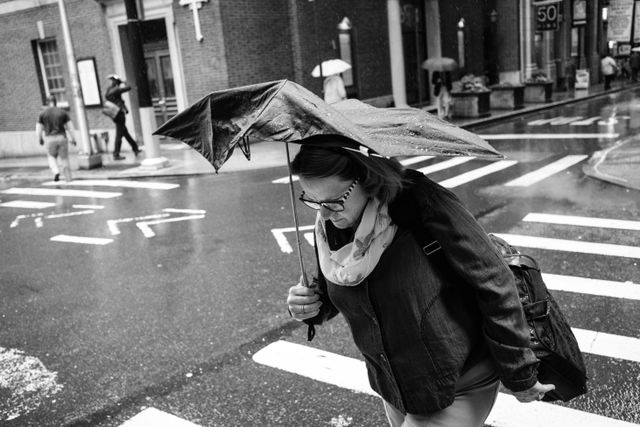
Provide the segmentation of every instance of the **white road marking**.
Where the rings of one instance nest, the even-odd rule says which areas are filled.
[[[11,202],[0,203],[0,206],[5,207],[17,208],[34,209],[43,209],[57,205],[55,203],[47,202],[30,201],[22,200],[9,201]]]
[[[613,138],[618,138],[620,133],[551,133],[531,134],[524,133],[522,134],[483,134],[478,136],[486,140],[502,140],[535,139],[546,139],[550,140],[557,139],[590,139]]]
[[[34,213],[30,214],[25,214],[16,216],[16,217],[10,224],[10,228],[14,228],[17,227],[21,220],[31,218],[36,218],[41,217],[45,214],[43,213]]]
[[[502,160],[490,164],[440,182],[439,184],[447,188],[454,188],[458,186],[469,182],[510,167],[518,163],[518,161],[512,160]]]
[[[431,165],[423,168],[417,169],[420,172],[426,175],[432,173],[449,168],[462,164],[475,159],[475,157],[467,156],[469,157],[458,157],[454,158]]]
[[[134,221],[139,221],[143,220],[152,219],[164,218],[170,216],[170,214],[167,213],[163,214],[157,214],[145,216],[129,218],[125,218],[112,220],[107,220],[107,225],[112,235],[119,235],[120,231],[118,225],[118,224],[122,223],[126,223]]]
[[[2,191],[2,193],[9,194],[31,195],[40,196],[66,196],[71,197],[92,198],[105,199],[118,197],[122,195],[122,193],[116,192],[104,192],[81,190],[59,189],[26,188],[14,188],[16,187]]]
[[[621,282],[572,276],[551,274],[549,273],[542,273],[542,277],[549,289],[553,290],[577,293],[633,300],[640,300],[640,284],[630,282]]]
[[[580,162],[589,157],[586,155],[569,155],[560,159],[545,166],[506,183],[505,186],[517,186],[524,187],[529,186],[547,178]]]
[[[640,221],[623,220],[604,218],[599,218],[576,216],[539,213],[529,213],[521,220],[527,222],[538,222],[554,224],[568,225],[616,229],[640,231]]]
[[[434,158],[436,156],[416,156],[408,158],[407,158],[400,161],[400,162],[403,166],[407,166],[421,162],[427,160]]]
[[[121,180],[114,179],[112,180],[72,180],[61,185],[69,186],[99,186],[108,187],[131,188],[167,190],[178,188],[181,185],[173,183],[155,182],[143,181]],[[49,181],[42,184],[46,186],[57,186],[62,184],[59,182]]]
[[[289,182],[289,176],[285,176],[287,177],[280,178],[272,181],[272,183],[277,184],[288,184]],[[295,182],[299,180],[299,178],[297,175],[293,175],[292,177],[292,181]]]
[[[185,209],[169,208],[165,208],[164,207],[163,212],[177,213],[198,214],[205,214],[207,210],[197,209]]]
[[[150,227],[151,225],[155,225],[163,223],[175,222],[196,219],[201,219],[205,217],[205,215],[188,215],[188,216],[168,218],[169,219],[160,219],[152,221],[144,221],[136,223],[136,225],[142,232],[145,237],[148,238],[154,237],[156,235]]]
[[[569,124],[572,126],[586,126],[591,125],[595,122],[601,119],[601,116],[594,116],[587,119],[576,121],[575,121]]]
[[[113,239],[101,238],[95,238],[79,236],[63,235],[58,235],[50,238],[51,241],[71,243],[87,244],[96,245],[105,245],[113,242]]]
[[[578,342],[580,348],[582,352],[613,358],[636,362],[640,362],[640,339],[629,337],[610,334],[602,332],[579,329],[580,328],[571,328]]]
[[[613,244],[569,240],[532,236],[512,234],[493,233],[497,236],[504,239],[512,245],[516,247],[520,246],[524,247],[551,250],[580,253],[631,258],[640,258],[640,247],[636,246],[617,245]]]
[[[86,204],[73,204],[72,207],[78,209],[104,209],[104,206],[102,205],[96,205],[90,204],[92,205]]]
[[[314,236],[314,232],[307,232],[309,233],[304,233],[303,236],[310,246],[314,246],[315,242]]]
[[[77,211],[64,213],[47,215],[45,218],[48,219],[53,219],[57,218],[74,216],[90,214],[95,213],[95,211],[93,210],[85,210],[83,211]]]
[[[295,232],[295,227],[289,227],[285,228],[280,228],[270,229],[275,238],[280,248],[283,253],[293,253],[293,249],[289,243],[284,233]],[[309,225],[307,226],[300,226],[299,229],[301,231],[312,230],[314,227],[314,225]]]
[[[27,355],[21,350],[0,347],[0,388],[4,389],[3,395],[5,400],[0,405],[0,421],[9,421],[35,410],[42,403],[60,391],[64,387],[57,382],[57,373],[48,370],[38,358]]]
[[[582,116],[575,116],[573,117],[559,117],[552,120],[552,121],[548,123],[553,126],[561,125],[565,125],[583,118]]]
[[[365,363],[360,360],[298,344],[280,340],[268,345],[253,355],[253,360],[257,363],[357,392],[374,396],[378,396],[369,386]],[[544,402],[520,403],[512,396],[500,393],[487,421],[489,425],[497,427],[535,427],[558,426],[602,427],[630,427],[634,424],[576,410]]]
[[[532,126],[538,126],[550,123],[550,122],[555,119],[553,118],[549,119],[540,119],[532,121],[527,123],[527,125]]]
[[[199,425],[195,424],[171,414],[159,410],[151,407],[145,409],[119,426],[120,427],[199,427]]]

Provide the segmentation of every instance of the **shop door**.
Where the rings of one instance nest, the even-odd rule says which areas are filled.
[[[177,103],[176,99],[173,75],[170,57],[168,50],[157,50],[145,53],[145,59],[150,92],[157,125],[159,126],[177,113]]]

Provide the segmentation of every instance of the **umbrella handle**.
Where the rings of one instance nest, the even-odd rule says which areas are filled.
[[[289,179],[290,197],[292,205],[292,209],[294,221],[297,249],[298,258],[301,272],[301,282],[304,287],[309,287],[309,285],[305,272],[304,264],[302,256],[301,245],[299,234],[299,225],[296,205],[293,185],[293,181],[291,169],[291,164],[289,148],[289,143],[285,142],[286,151],[288,168],[289,174]]]

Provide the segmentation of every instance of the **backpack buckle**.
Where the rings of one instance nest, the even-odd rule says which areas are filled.
[[[440,243],[436,240],[435,240],[422,248],[423,252],[428,256],[436,252],[441,249],[441,247]]]

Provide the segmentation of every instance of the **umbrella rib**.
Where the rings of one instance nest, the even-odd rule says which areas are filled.
[[[301,245],[299,234],[299,225],[296,205],[293,185],[293,181],[291,169],[291,164],[289,148],[289,143],[285,142],[286,151],[288,168],[289,174],[289,181],[290,195],[294,220],[295,231],[297,248],[298,257],[301,271],[301,278],[303,286],[308,287],[308,283],[305,272],[304,264],[302,256]]]

